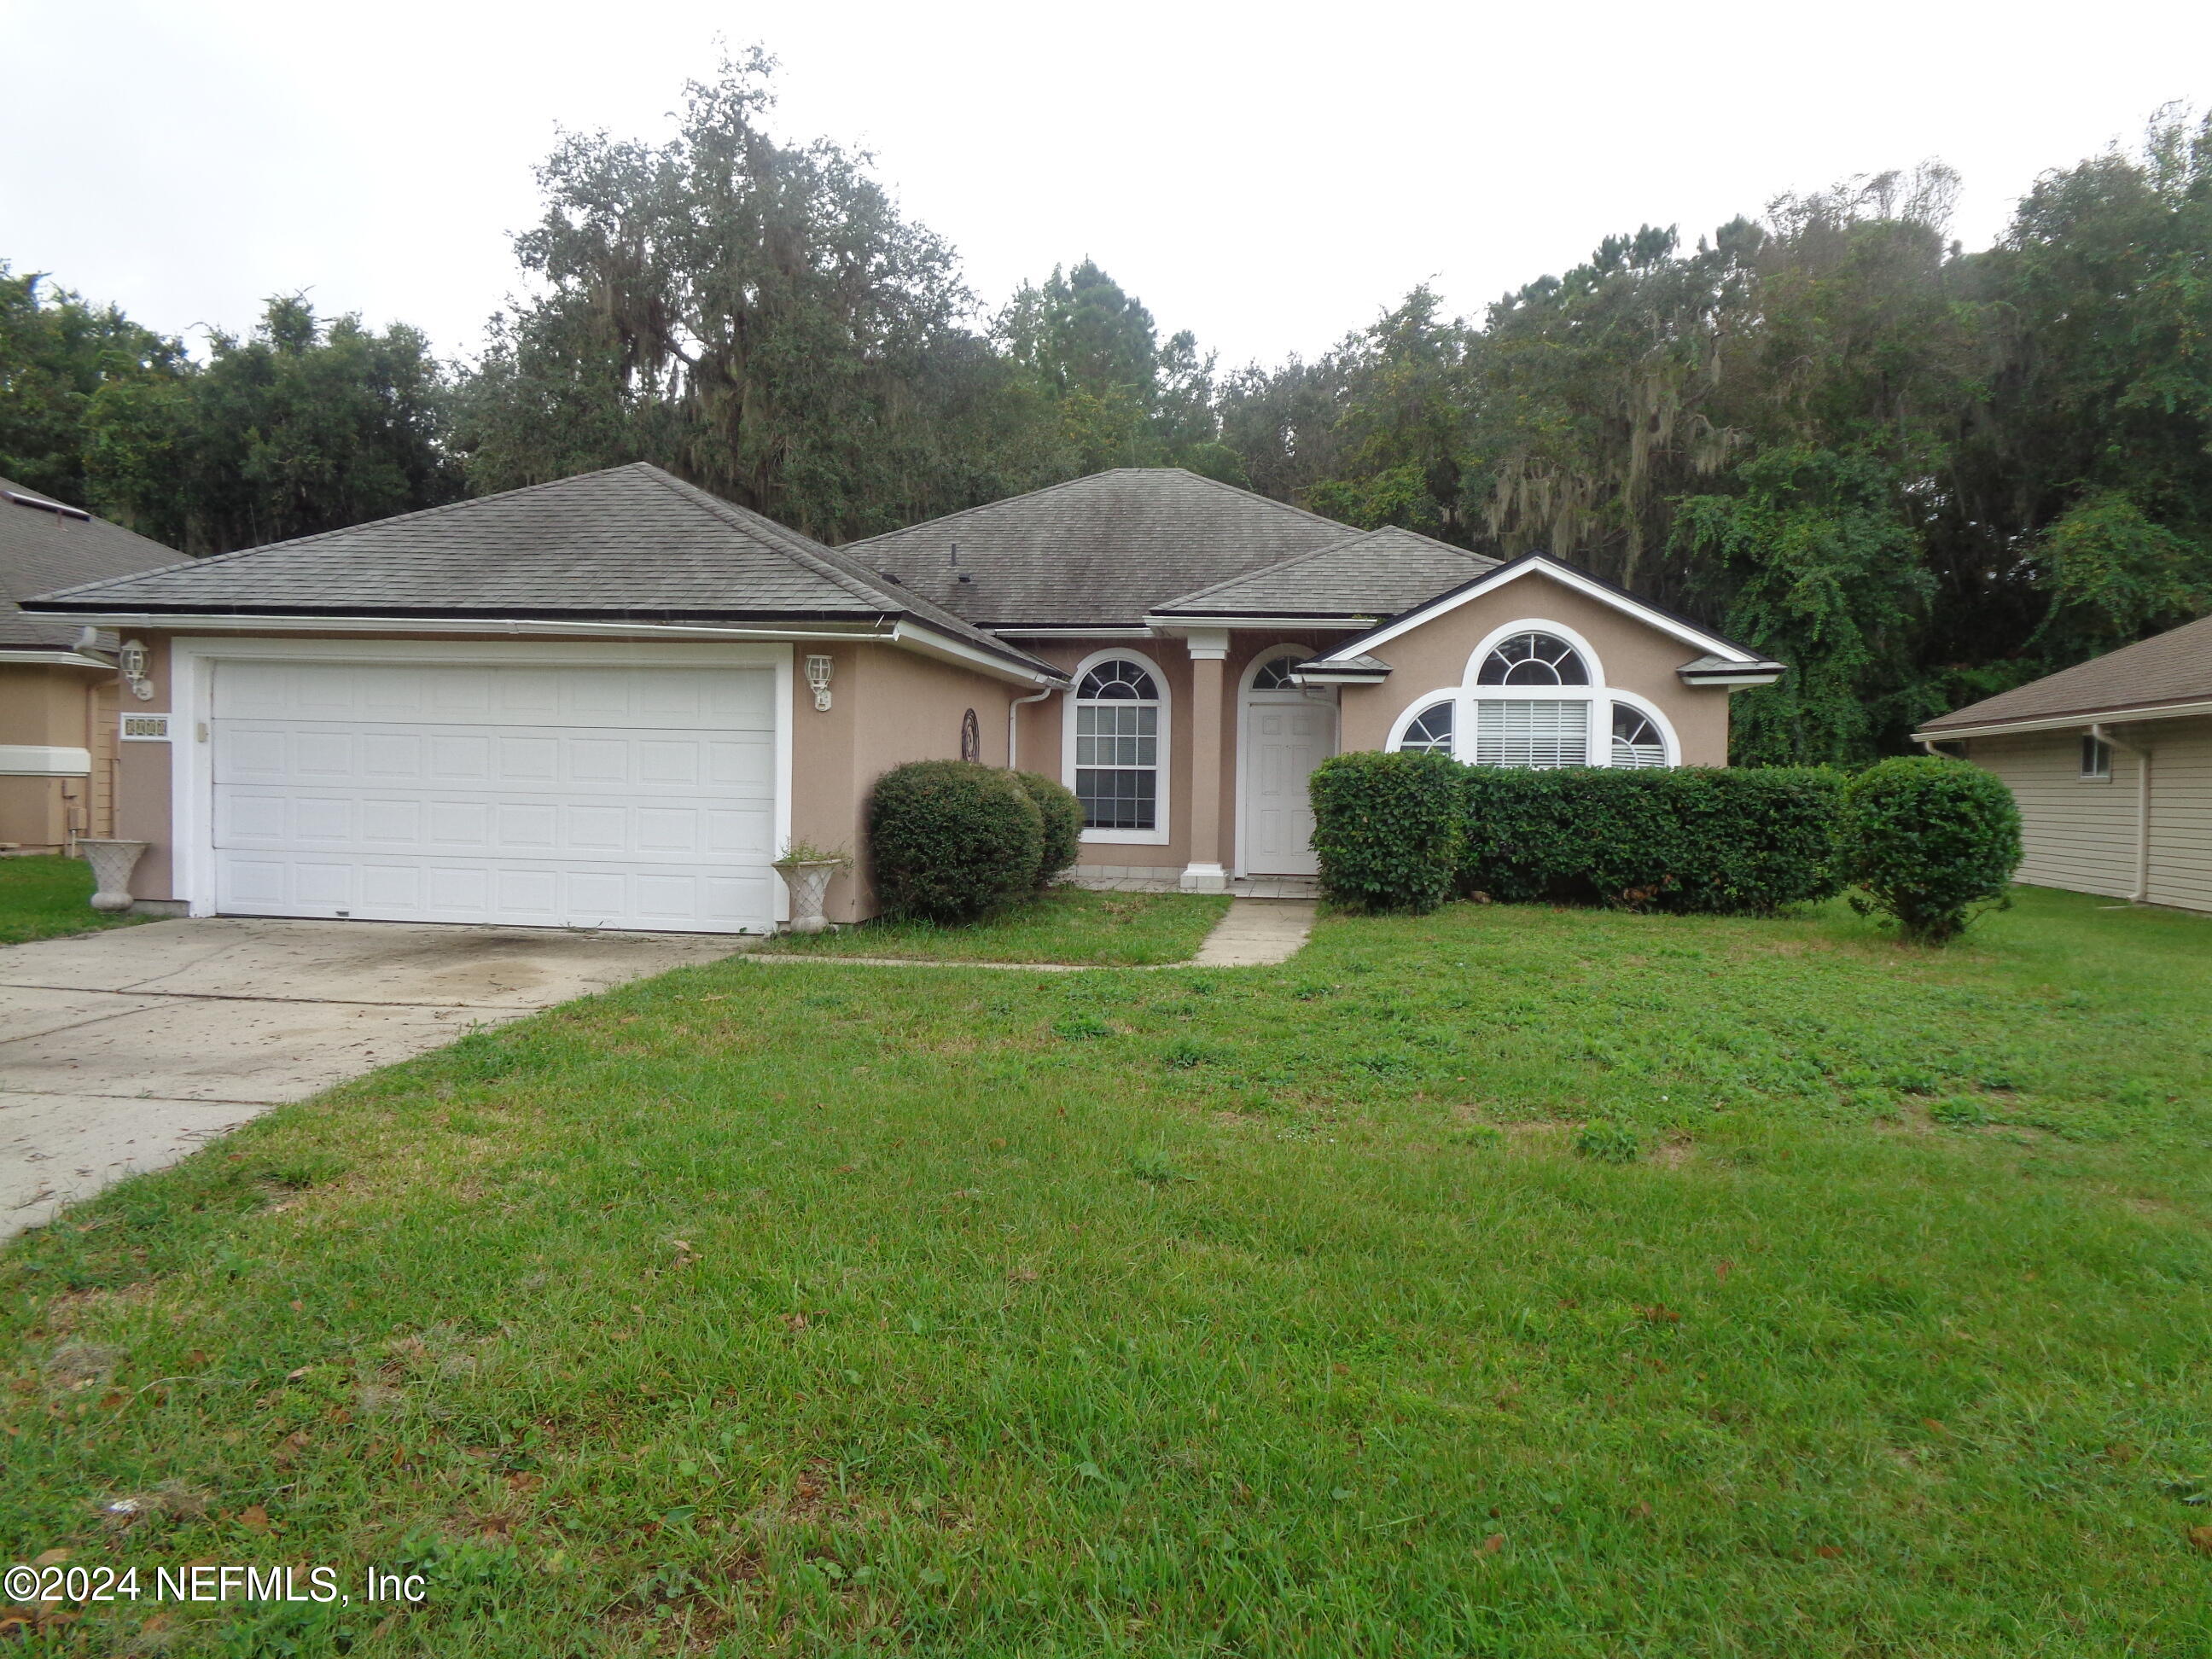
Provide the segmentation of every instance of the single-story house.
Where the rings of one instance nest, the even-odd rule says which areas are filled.
[[[964,757],[1062,777],[1085,805],[1081,875],[1220,890],[1236,876],[1311,874],[1306,775],[1340,748],[1422,748],[1502,765],[1723,763],[1731,688],[1773,680],[1780,665],[1552,557],[1500,562],[1400,530],[1364,532],[1176,469],[1110,471],[833,550],[643,463],[46,595],[35,611],[116,629],[143,650],[167,741],[126,746],[122,834],[151,842],[134,890],[191,912],[725,931],[767,930],[787,915],[770,861],[793,839],[862,851],[869,789],[884,770],[910,759]],[[865,858],[830,890],[833,920],[874,912]]]
[[[33,617],[21,609],[20,600],[57,587],[173,564],[176,551],[79,508],[0,478],[0,851],[52,854],[70,850],[77,838],[112,835],[120,714],[141,706],[117,671],[115,638],[72,619]]]
[[[1994,772],[2010,787],[2021,812],[2025,857],[2017,878],[2024,883],[2212,912],[2212,617],[2206,617],[1955,711],[1920,727],[1917,738]]]

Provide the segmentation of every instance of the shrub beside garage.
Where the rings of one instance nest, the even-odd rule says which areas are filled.
[[[869,846],[878,896],[887,914],[951,923],[975,921],[1036,889],[1043,859],[1044,819],[1037,803],[1013,773],[969,761],[925,761],[896,767],[878,780],[868,805]]]

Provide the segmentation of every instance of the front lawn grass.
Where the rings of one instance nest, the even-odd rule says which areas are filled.
[[[52,854],[0,858],[0,946],[127,925],[146,918],[94,911],[88,903],[95,885],[89,866],[81,860]]]
[[[2212,1027],[2206,921],[2033,891],[1948,953],[1904,951],[1844,910],[1771,922],[1461,906],[1419,921],[1332,918],[1285,968],[1055,975],[726,963],[677,972],[464,1042],[255,1122],[175,1170],[128,1183],[0,1255],[0,1555],[73,1549],[68,1565],[294,1561],[428,1572],[422,1608],[106,1605],[43,1636],[50,1653],[547,1655],[1790,1656],[2203,1655],[2211,1633],[2212,1443]]]
[[[817,935],[779,934],[760,948],[776,953],[1127,967],[1186,962],[1224,913],[1231,900],[1225,896],[1094,891],[1060,884],[975,924],[947,926],[916,920],[877,920]]]

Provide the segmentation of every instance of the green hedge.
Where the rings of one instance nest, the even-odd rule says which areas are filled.
[[[1439,755],[1358,751],[1337,755],[1322,762],[1311,775],[1309,791],[1316,821],[1312,842],[1319,859],[1322,885],[1333,901],[1349,908],[1422,913],[1435,909],[1452,891],[1463,831],[1461,775],[1466,769]]]
[[[1334,757],[1315,770],[1310,788],[1323,887],[1334,901],[1358,909],[1428,911],[1455,890],[1499,901],[1602,903],[1694,912],[1769,914],[1785,905],[1830,898],[1841,889],[1838,848],[1842,778],[1818,769],[1530,769],[1468,767],[1437,755],[1354,753]]]
[[[1008,771],[968,762],[929,760],[897,767],[878,778],[869,803],[869,841],[878,895],[887,914],[948,922],[972,921],[1036,889],[1044,847],[1044,816],[1028,789]]]
[[[1840,889],[1837,842],[1841,811],[1841,777],[1820,769],[1534,769],[1468,767],[1460,769],[1466,829],[1457,882],[1462,891],[1506,902],[1595,902],[1689,912],[1770,914],[1784,905],[1832,898]]]
[[[1845,876],[1864,892],[1852,896],[1855,907],[1892,915],[1910,940],[1940,945],[1964,932],[1977,908],[2002,902],[2022,853],[2019,811],[2011,791],[1994,775],[1961,761],[1929,756],[1887,759],[1853,779],[1844,791]]]
[[[1042,852],[1038,878],[1040,886],[1075,866],[1079,855],[1084,813],[1081,802],[1073,791],[1057,781],[1034,772],[1022,771],[1012,775],[1040,809],[1042,823]]]

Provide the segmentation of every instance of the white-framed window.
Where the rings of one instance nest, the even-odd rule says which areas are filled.
[[[1254,692],[1294,691],[1300,690],[1290,680],[1290,672],[1304,656],[1300,650],[1271,656],[1263,660],[1252,674],[1249,690]]]
[[[1450,700],[1431,703],[1417,713],[1393,746],[1399,751],[1451,754],[1454,748],[1455,704]]]
[[[1430,693],[1411,702],[1391,733],[1389,747],[1399,750],[1448,753],[1464,762],[1482,765],[1552,768],[1589,766],[1664,767],[1680,764],[1679,744],[1662,710],[1636,694],[1607,685],[1600,657],[1585,639],[1561,624],[1532,617],[1495,629],[1469,656],[1462,685]]]
[[[2080,776],[2083,781],[2109,782],[2112,777],[2112,748],[2108,742],[2093,735],[2084,734],[2080,741]]]
[[[1638,768],[1665,768],[1668,764],[1666,743],[1650,716],[1631,704],[1615,702],[1611,708],[1611,746],[1609,764],[1617,767]]]
[[[1103,652],[1078,666],[1065,729],[1064,781],[1083,803],[1085,842],[1164,842],[1168,839],[1168,705],[1164,678],[1155,663],[1133,652]]]

